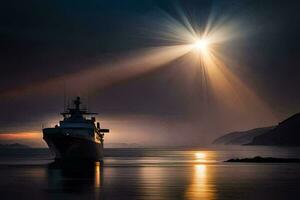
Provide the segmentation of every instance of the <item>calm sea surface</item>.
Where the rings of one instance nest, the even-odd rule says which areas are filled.
[[[172,148],[126,149],[105,149],[106,156],[103,163],[75,163],[61,164],[53,162],[52,157],[47,149],[28,149],[20,150],[12,149],[8,150],[0,149],[0,199],[94,199],[121,200],[125,199],[162,200],[168,199],[172,200],[181,199],[193,200],[228,199],[300,199],[300,164],[271,164],[239,163],[224,163],[223,161],[232,158],[252,157],[256,155],[289,158],[300,158],[300,148],[256,147],[245,146],[239,147],[197,148]]]

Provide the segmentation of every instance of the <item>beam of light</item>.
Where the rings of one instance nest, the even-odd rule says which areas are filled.
[[[203,67],[205,67],[207,76],[210,83],[211,90],[217,102],[218,109],[224,111],[225,113],[229,113],[238,114],[240,118],[247,116],[257,123],[267,123],[263,120],[270,119],[275,120],[270,108],[257,96],[255,92],[235,75],[226,64],[221,61],[217,56],[210,52],[202,58]]]
[[[49,95],[56,94],[63,91],[58,91],[58,88],[61,88],[62,82],[65,81],[70,86],[70,90],[83,91],[94,91],[97,89],[101,89],[119,82],[125,80],[138,76],[158,68],[181,57],[189,52],[193,49],[193,45],[189,44],[183,44],[181,45],[176,45],[162,46],[138,50],[120,58],[115,58],[110,61],[99,64],[94,67],[74,73],[46,81],[38,84],[36,83],[4,92],[1,95],[5,97],[11,97],[20,96],[26,94],[30,94],[37,92],[48,94]]]
[[[164,20],[156,20],[164,26],[150,29],[154,31],[158,30],[158,34],[151,36],[168,43],[168,45],[157,46],[152,48],[142,49],[117,59],[110,59],[110,61],[100,63],[92,67],[61,77],[51,79],[45,82],[24,87],[4,93],[1,95],[12,97],[35,93],[38,91],[47,95],[55,95],[64,92],[60,89],[63,81],[67,82],[73,92],[80,91],[99,91],[99,90],[132,78],[137,77],[163,66],[175,60],[180,59],[189,58],[189,60],[185,60],[186,65],[184,66],[189,72],[191,77],[197,78],[201,78],[201,84],[193,86],[194,91],[200,88],[203,95],[204,102],[210,103],[203,106],[203,113],[213,113],[217,116],[220,113],[227,113],[225,115],[236,116],[236,119],[247,118],[257,122],[251,125],[266,125],[262,119],[266,119],[270,121],[275,122],[274,117],[268,107],[251,88],[244,83],[224,61],[219,50],[221,45],[237,38],[244,33],[237,28],[237,24],[233,23],[228,23],[224,20],[216,21],[209,20],[208,24],[202,31],[195,28],[200,26],[191,23],[186,16],[182,22],[173,18],[169,15],[165,14]],[[201,77],[195,77],[195,73],[200,71]],[[221,119],[226,122],[227,118]],[[194,107],[198,106],[193,104]]]
[[[230,60],[230,58],[224,58],[220,47],[227,43],[232,42],[248,34],[240,27],[240,23],[231,22],[227,19],[221,18],[219,21],[215,19],[209,19],[206,27],[202,28],[203,31],[195,29],[196,25],[192,24],[185,16],[183,22],[183,23],[169,16],[166,21],[168,31],[160,33],[161,37],[165,40],[169,40],[176,43],[186,42],[192,45],[191,53],[195,56],[193,58],[189,57],[189,69],[191,70],[190,74],[195,74],[196,71],[200,71],[202,83],[197,87],[202,88],[203,94],[209,95],[203,97],[209,105],[204,105],[203,109],[203,113],[215,113],[216,116],[222,113],[230,114],[230,117],[224,118],[222,120],[226,121],[234,116],[237,120],[248,119],[252,124],[248,127],[260,125],[261,126],[269,125],[277,121],[271,110],[265,102],[259,97],[255,91],[238,77],[232,69],[237,66],[229,66],[225,61]],[[176,38],[171,35],[177,34]]]

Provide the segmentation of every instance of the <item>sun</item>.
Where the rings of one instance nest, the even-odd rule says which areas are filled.
[[[194,45],[193,43],[195,49],[199,50],[201,52],[207,52],[209,49],[209,43],[207,39],[205,38],[200,38],[202,39],[197,39],[194,43]]]

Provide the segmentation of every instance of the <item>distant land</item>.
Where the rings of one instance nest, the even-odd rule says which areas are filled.
[[[106,148],[135,148],[140,147],[140,145],[136,143],[107,143],[105,144],[104,144]]]
[[[299,113],[292,116],[281,122],[273,129],[263,134],[257,136],[253,138],[252,142],[248,143],[251,145],[268,145],[289,146],[300,146],[300,113]]]
[[[222,136],[213,141],[213,144],[233,145],[242,145],[250,143],[254,138],[255,137],[265,133],[269,131],[274,128],[273,126],[271,127],[266,127],[253,129],[245,131],[236,132],[232,132]]]
[[[259,128],[253,129],[246,131],[236,132],[232,132],[224,135],[214,140],[212,144],[233,145],[257,145],[280,146],[300,146],[300,112],[294,115],[281,122],[277,126]]]
[[[296,158],[282,158],[264,157],[257,156],[253,158],[231,159],[230,159],[224,162],[239,162],[256,163],[300,163],[300,159]]]
[[[17,143],[12,143],[14,144],[0,144],[0,149],[7,148],[5,149],[9,148],[12,149],[27,148],[31,148],[29,146]]]

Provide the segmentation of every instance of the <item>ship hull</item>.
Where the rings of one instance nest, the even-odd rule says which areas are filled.
[[[55,155],[55,159],[58,160],[93,160],[97,161],[103,159],[103,146],[99,143],[84,138],[76,137],[69,135],[63,134],[57,133],[59,134],[48,133],[47,130],[43,130],[44,139],[48,145],[49,147],[51,152]]]

